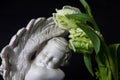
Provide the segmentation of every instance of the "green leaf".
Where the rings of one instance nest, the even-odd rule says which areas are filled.
[[[100,77],[101,79],[99,80],[109,80],[108,77],[108,71],[106,67],[101,67],[100,70]]]
[[[101,45],[100,43],[99,53],[96,55],[96,58],[98,62],[99,65],[102,66],[100,65],[104,66],[108,64],[108,57],[107,57],[109,49],[108,48],[105,42],[101,39],[100,40]]]
[[[82,13],[78,13],[74,14],[70,14],[64,15],[68,18],[73,19],[77,21],[80,20],[78,21],[83,21],[84,22],[88,21],[92,23],[93,19],[92,21],[92,16],[91,18],[88,14]]]
[[[118,59],[117,57],[118,61],[117,59],[118,63],[118,71],[120,72],[120,59],[119,61],[120,57],[120,43],[119,46],[117,50],[117,55]],[[120,75],[120,73],[118,74]]]
[[[106,64],[106,60],[105,62],[106,58],[107,53],[108,55],[108,50],[107,46],[101,37],[95,33],[95,31],[89,26],[85,24],[78,24],[80,28],[84,31],[91,40],[93,44],[96,54],[96,56],[99,62],[97,63],[100,65],[105,66]]]
[[[90,6],[88,4],[85,0],[80,0],[81,4],[83,5],[85,9],[87,14],[92,17]]]
[[[91,74],[93,77],[94,75],[92,67],[91,59],[91,55],[84,55],[84,62],[86,67]]]
[[[93,18],[93,22],[91,22],[95,24],[93,24],[95,28],[95,30],[100,31],[98,25],[97,25],[95,20],[94,19],[93,15],[92,15],[90,6],[89,5],[86,1],[87,0],[80,0],[81,3],[84,7],[86,11],[86,12],[89,16]]]
[[[69,19],[74,19],[72,20],[79,22],[77,23],[82,22],[83,22],[87,24],[87,22],[90,22],[93,26],[95,30],[100,31],[94,19],[87,14],[83,13],[77,13],[75,14],[70,14],[64,15]]]
[[[110,54],[110,56],[109,56],[111,60],[110,59],[111,63],[110,61],[112,73],[114,78],[114,80],[118,80],[118,76],[120,75],[118,75],[120,68],[119,64],[120,66],[120,60],[119,62],[120,56],[120,44],[113,44],[109,46]]]
[[[77,24],[88,36],[91,40],[93,44],[96,54],[98,54],[100,49],[100,37],[95,33],[96,32],[92,30],[91,27],[85,24]]]

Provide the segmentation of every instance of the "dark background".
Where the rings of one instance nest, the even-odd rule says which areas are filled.
[[[61,9],[63,5],[69,5],[77,7],[81,9],[82,12],[83,10],[84,12],[83,7],[80,3],[79,0],[41,0],[38,1],[34,0],[23,0],[25,1],[19,0],[0,0],[0,50],[6,45],[8,44],[11,38],[20,28],[25,27],[26,27],[27,24],[31,19],[41,17],[45,17],[47,18],[53,15],[51,14],[55,12],[55,8]],[[90,6],[91,6],[92,12],[96,21],[100,27],[102,33],[104,37],[106,42],[108,45],[114,43],[120,43],[120,36],[119,38],[120,33],[119,29],[120,25],[120,8],[119,10],[120,5],[118,4],[120,4],[119,0],[87,0]],[[65,80],[92,80],[96,78],[92,78],[88,71],[86,69],[83,62],[82,55],[74,54],[73,54],[72,58],[69,65],[61,69],[65,70],[66,76]],[[2,80],[2,77],[0,77],[0,80]]]

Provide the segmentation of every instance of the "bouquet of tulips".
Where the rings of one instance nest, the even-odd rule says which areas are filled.
[[[107,45],[105,42],[103,37],[95,20],[91,12],[90,6],[88,4],[85,0],[80,0],[80,1],[84,7],[84,8],[86,12],[82,12],[77,8],[69,6],[64,6],[62,9],[58,10],[56,8],[56,13],[53,13],[53,17],[56,24],[56,25],[62,29],[68,30],[70,34],[69,35],[69,48],[75,52],[82,54],[83,54],[84,60],[85,65],[88,70],[92,76],[96,76],[99,80],[119,80],[120,76],[120,60],[119,62],[120,56],[120,44],[115,44]],[[96,69],[93,67],[91,57],[92,59],[93,57],[97,64],[97,70],[93,70]],[[93,52],[94,50],[95,54]],[[94,55],[94,57],[91,56]]]

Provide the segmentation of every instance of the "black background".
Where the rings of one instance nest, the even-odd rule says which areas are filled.
[[[41,17],[45,17],[47,18],[53,15],[51,14],[55,12],[55,8],[61,9],[63,5],[69,5],[77,7],[81,9],[81,11],[84,11],[83,7],[80,3],[79,0],[38,0],[40,1],[32,0],[23,0],[25,1],[19,0],[8,0],[10,1],[5,0],[1,0],[0,3],[0,50],[6,45],[8,44],[11,38],[18,30],[19,29],[23,27],[26,27],[27,24],[31,19]],[[87,0],[90,6],[91,6],[92,12],[96,21],[98,24],[104,37],[106,42],[108,45],[114,43],[120,43],[120,36],[119,38],[120,33],[119,29],[120,23],[120,8],[119,10],[120,5],[118,4],[120,4],[119,0]],[[66,76],[65,80],[92,80],[95,78],[92,78],[88,71],[86,69],[83,62],[82,55],[74,54],[73,54],[72,58],[69,65],[61,69],[65,70]],[[0,79],[1,80],[2,80],[2,76]]]

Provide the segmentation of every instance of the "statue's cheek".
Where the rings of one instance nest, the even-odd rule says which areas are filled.
[[[47,68],[55,68],[56,66],[53,62],[49,62],[47,66]]]

